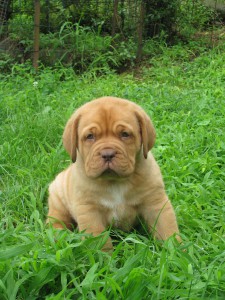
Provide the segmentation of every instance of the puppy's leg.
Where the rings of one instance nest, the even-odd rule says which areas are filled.
[[[66,225],[66,227],[70,229],[71,227],[72,222],[72,218],[71,216],[61,201],[61,199],[55,195],[51,194],[53,195],[50,195],[48,201],[49,205],[49,209],[46,223],[51,223],[55,228],[64,229]]]
[[[142,210],[141,208],[141,213],[148,226],[148,228],[158,240],[165,240],[174,234],[179,234],[179,230],[177,224],[175,213],[173,209],[172,205],[168,198],[164,196],[164,201],[160,200],[152,202],[148,204],[143,205]],[[178,241],[182,241],[178,235],[176,237]]]
[[[84,205],[79,205],[77,208],[77,220],[79,231],[84,231],[87,233],[93,234],[93,236],[97,236],[106,230],[106,222],[103,215],[94,205],[86,204],[82,204]],[[113,249],[111,238],[108,238],[108,239],[102,249],[104,251],[109,251]]]

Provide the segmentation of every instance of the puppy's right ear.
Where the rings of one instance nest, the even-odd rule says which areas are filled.
[[[79,115],[75,112],[68,121],[65,127],[63,135],[63,143],[66,150],[69,154],[72,160],[72,162],[76,162],[78,143],[78,125],[80,117],[80,115]]]
[[[147,115],[143,109],[136,109],[136,111],[135,112],[139,123],[141,136],[143,147],[143,154],[146,160],[149,151],[153,146],[155,141],[156,135],[154,127],[151,120],[148,115]]]

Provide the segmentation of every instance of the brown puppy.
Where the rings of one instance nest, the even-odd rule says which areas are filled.
[[[49,190],[49,206],[48,221],[51,221],[56,228],[63,228],[62,222],[69,228],[72,222],[76,222],[80,231],[85,231],[94,235],[98,235],[110,225],[126,230],[130,229],[140,216],[145,221],[155,237],[165,240],[172,235],[179,232],[174,211],[164,189],[164,185],[159,167],[149,149],[153,147],[155,139],[155,131],[150,119],[141,107],[127,100],[113,97],[103,97],[85,104],[73,114],[66,125],[63,136],[63,141],[65,148],[70,155],[74,163],[68,167],[65,171],[61,172],[51,184]],[[105,245],[105,249],[112,248],[110,238]]]

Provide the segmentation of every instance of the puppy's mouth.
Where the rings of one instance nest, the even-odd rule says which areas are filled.
[[[108,178],[114,178],[119,176],[115,170],[113,169],[111,164],[109,162],[106,166],[105,170],[102,172],[101,177]]]

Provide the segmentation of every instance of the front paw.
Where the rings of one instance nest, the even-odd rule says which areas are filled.
[[[101,249],[103,252],[109,252],[109,253],[113,251],[113,248],[112,239],[109,237],[106,242]]]

